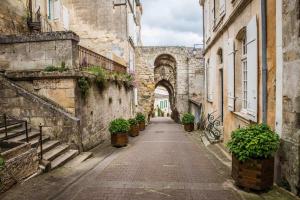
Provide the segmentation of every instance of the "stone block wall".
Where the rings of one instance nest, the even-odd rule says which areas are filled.
[[[110,139],[108,129],[109,123],[114,119],[122,117],[126,119],[133,117],[135,110],[133,103],[133,95],[132,88],[125,88],[123,83],[119,84],[110,80],[105,89],[100,89],[94,81],[95,76],[84,72],[63,72],[65,73],[53,72],[49,73],[43,72],[33,72],[26,71],[22,72],[9,72],[5,74],[16,83],[35,95],[46,100],[48,102],[64,111],[67,116],[78,120],[77,124],[70,124],[75,127],[69,127],[69,122],[63,117],[54,116],[47,119],[48,113],[44,111],[45,119],[42,111],[38,117],[35,110],[28,113],[30,122],[34,122],[34,126],[39,124],[34,121],[46,123],[45,131],[53,137],[68,142],[72,142],[69,137],[75,137],[74,133],[77,133],[79,138],[75,144],[84,148],[84,150],[89,150],[107,139]],[[0,98],[7,102],[7,109],[11,109],[11,114],[19,116],[23,116],[23,112],[27,111],[28,102],[23,103],[24,99],[20,97],[10,98]],[[86,97],[83,97],[78,87],[77,80],[81,77],[87,77],[90,81],[90,88]],[[5,89],[1,92],[7,96],[11,91]],[[62,127],[64,124],[71,130],[65,131]],[[52,120],[59,125],[51,127]],[[12,96],[18,96],[13,91]],[[14,107],[21,102],[20,106]],[[73,133],[75,128],[77,132]],[[42,110],[45,108],[39,108]]]
[[[63,142],[73,144],[78,149],[82,148],[81,144],[81,139],[79,129],[79,119],[73,116],[65,110],[54,103],[48,100],[30,92],[3,77],[0,77],[0,113],[6,113],[17,118],[22,119],[26,119],[34,128],[38,128],[41,122],[43,126],[43,133],[47,134],[53,139],[57,139]]]
[[[129,6],[119,6],[113,7],[113,3],[120,3],[120,1],[106,0],[84,0],[86,1],[78,0],[62,0],[63,4],[69,9],[70,13],[70,29],[80,36],[80,45],[92,50],[102,55],[112,59],[114,54],[123,59],[127,65],[129,62],[129,52],[134,53],[134,49],[128,40],[128,29],[127,16],[126,12],[129,13],[131,12]]]
[[[96,83],[92,83],[87,96],[84,98],[77,89],[76,102],[76,115],[81,121],[81,132],[82,142],[85,149],[91,149],[105,140],[110,140],[110,135],[108,130],[109,124],[111,121],[117,118],[123,118],[128,119],[134,116],[133,94],[132,89],[126,89],[123,85],[119,85],[114,82],[110,81],[105,89],[100,89]]]
[[[300,16],[299,1],[295,0],[283,0],[282,8],[283,28],[282,26],[283,48],[283,89],[282,93],[283,99],[282,134],[281,132],[282,140],[282,144],[279,153],[279,170],[278,168],[279,176],[278,184],[281,185],[290,190],[294,193],[300,196],[300,75],[300,33]]]
[[[12,149],[11,149],[6,152],[2,153],[2,155],[5,160],[5,165],[4,169],[0,170],[0,193],[7,191],[9,189],[15,184],[32,175],[37,172],[39,165],[39,160],[37,150],[36,148],[31,148],[30,144],[24,144]]]
[[[49,66],[61,66],[63,61],[67,67],[71,69],[76,69],[78,66],[78,45],[79,37],[75,34],[71,32],[52,32],[50,33],[44,33],[28,35],[16,36],[12,35],[8,36],[0,36],[0,71],[7,70],[42,70]]]

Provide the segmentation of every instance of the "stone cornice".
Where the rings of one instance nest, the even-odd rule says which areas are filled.
[[[79,42],[80,38],[79,37],[76,33],[70,31],[66,32],[64,31],[60,31],[62,32],[56,32],[36,33],[32,34],[16,35],[8,35],[0,36],[0,44],[8,44],[19,43],[38,42],[48,41],[65,40],[72,40],[78,42]]]

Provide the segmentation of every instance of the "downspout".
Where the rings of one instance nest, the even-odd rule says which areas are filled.
[[[261,0],[261,8],[262,28],[262,121],[263,123],[267,123],[267,77],[268,73],[267,59],[267,23],[266,19],[267,15],[266,13],[267,11],[267,7],[266,0]]]

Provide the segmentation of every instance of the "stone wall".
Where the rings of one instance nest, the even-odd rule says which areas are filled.
[[[82,148],[81,136],[79,130],[80,120],[69,113],[65,110],[54,103],[45,98],[42,98],[24,89],[18,85],[14,83],[3,77],[0,77],[0,113],[6,113],[17,118],[22,119],[26,119],[34,128],[38,128],[41,122],[43,126],[43,133],[47,134],[53,139],[59,139],[60,141],[72,144],[78,149]]]
[[[123,118],[128,119],[134,116],[133,98],[133,94],[132,89],[126,89],[123,84],[118,84],[110,80],[106,88],[102,89],[95,83],[93,81],[92,83],[87,96],[84,98],[77,89],[76,98],[76,116],[81,119],[81,132],[82,142],[85,149],[91,149],[105,140],[110,140],[110,135],[108,129],[109,123],[113,120],[117,118]]]
[[[30,144],[22,144],[19,146],[4,152],[1,154],[5,160],[5,165],[4,169],[0,170],[0,193],[7,191],[9,189],[15,184],[22,181],[26,178],[32,175],[38,171],[39,164],[39,160],[37,150],[36,148],[31,148]]]
[[[136,62],[138,93],[138,99],[139,103],[138,110],[147,114],[152,111],[153,106],[154,102],[154,92],[156,84],[154,71],[155,67],[155,62],[158,57],[162,55],[167,55],[174,58],[176,64],[175,69],[175,84],[170,83],[170,85],[175,85],[174,92],[170,96],[174,95],[175,99],[175,106],[178,112],[181,114],[188,112],[189,105],[188,100],[192,97],[200,97],[204,96],[204,68],[203,64],[202,53],[198,50],[194,56],[193,52],[193,48],[183,47],[140,47],[136,49]],[[160,80],[159,78],[156,80]]]
[[[50,33],[45,33],[17,36],[12,35],[8,36],[0,36],[0,71],[7,70],[40,70],[44,69],[48,66],[61,66],[63,61],[67,67],[71,69],[78,67],[78,45],[79,37],[72,32],[52,32]]]
[[[28,32],[27,23],[26,2],[28,2],[24,0],[20,1],[5,0],[1,0],[0,13],[0,35],[7,35],[25,33],[23,32]]]
[[[282,28],[283,32],[283,91],[282,95],[283,97],[283,117],[282,121],[283,123],[281,137],[282,135],[282,144],[279,153],[279,170],[278,168],[279,176],[278,184],[290,190],[294,193],[300,196],[300,75],[300,53],[300,18],[299,1],[295,0],[290,1],[286,0],[283,0],[282,8],[283,26]]]
[[[99,88],[94,81],[95,76],[84,72],[63,72],[65,73],[53,72],[49,73],[45,72],[36,72],[25,71],[21,72],[7,72],[6,76],[27,90],[43,98],[64,110],[70,115],[81,121],[78,125],[81,145],[83,146],[84,150],[88,150],[104,141],[104,140],[109,139],[108,126],[111,121],[116,118],[122,117],[127,119],[133,117],[135,108],[132,104],[133,93],[131,88],[128,89],[124,87],[124,83],[117,84],[116,82],[108,81],[107,87],[104,89]],[[77,81],[80,77],[84,77],[90,79],[90,88],[88,91],[88,95],[84,98],[80,92],[78,86]],[[15,106],[13,104],[9,106]]]
[[[80,45],[81,45],[109,58],[113,59],[115,54],[122,59],[126,66],[129,62],[129,52],[134,53],[134,50],[128,39],[129,26],[127,16],[131,11],[129,6],[113,6],[114,3],[121,3],[120,1],[106,0],[84,0],[86,1],[78,0],[63,0],[63,4],[70,10],[70,29],[78,34],[81,38]]]

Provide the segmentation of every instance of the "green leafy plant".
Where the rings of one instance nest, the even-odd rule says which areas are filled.
[[[181,120],[183,124],[190,124],[194,123],[195,119],[194,115],[193,115],[190,113],[185,113],[182,118],[182,120]]]
[[[58,71],[57,68],[58,67],[52,66],[48,66],[43,70],[47,72],[51,72]]]
[[[60,72],[64,72],[69,70],[69,68],[67,68],[65,63],[64,61],[62,62],[60,67],[52,66],[54,65],[47,66],[44,70],[44,71],[49,72],[53,72],[57,71]]]
[[[143,115],[143,114],[139,112],[138,114],[137,112],[136,119],[138,122],[139,123],[145,122],[145,115]]]
[[[109,126],[109,130],[111,134],[127,133],[129,131],[130,127],[130,125],[128,121],[124,119],[120,118],[118,119],[116,119],[111,122]]]
[[[134,126],[138,124],[138,121],[136,119],[132,118],[128,120],[128,121],[130,125],[130,126]]]
[[[90,85],[89,80],[87,78],[83,77],[81,77],[78,81],[78,83],[79,89],[83,97],[86,97],[89,91]]]
[[[98,85],[101,89],[104,89],[107,85],[107,81],[108,77],[107,73],[103,68],[96,66],[92,67],[91,66],[88,70],[88,72],[96,76],[95,80]]]
[[[231,140],[226,144],[229,150],[237,159],[241,161],[245,161],[249,159],[263,159],[272,157],[279,147],[280,140],[278,135],[270,129],[271,128],[264,124],[257,125],[251,125],[247,127],[238,129],[232,132]]]
[[[4,168],[5,162],[4,158],[0,155],[0,170],[2,170]]]

